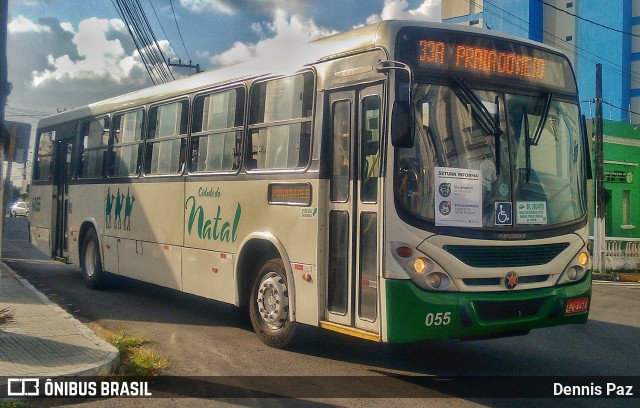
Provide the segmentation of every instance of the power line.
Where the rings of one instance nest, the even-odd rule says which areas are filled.
[[[552,38],[551,44],[568,52],[575,52],[580,58],[593,63],[603,63],[607,69],[621,75],[629,74],[637,79],[640,79],[640,73],[631,70],[609,61],[601,61],[599,56],[587,50],[565,40],[544,29],[543,32]],[[527,30],[529,27],[525,27],[505,18],[497,13],[483,7],[482,9],[484,12],[488,12],[522,30]],[[484,3],[486,3],[508,15],[527,24],[529,22],[513,14],[508,11],[497,6],[489,1],[485,0]],[[479,7],[481,6],[473,0],[465,0],[470,4]]]
[[[165,70],[164,61],[164,56],[156,40],[152,30],[148,25],[144,25],[146,18],[138,0],[116,0],[124,2],[127,6],[127,12],[133,24],[136,32],[139,36],[143,45],[143,48],[147,53],[152,63],[151,66],[152,71],[154,72],[162,78],[162,82],[167,82],[173,79],[167,66]]]
[[[620,107],[615,105],[610,102],[602,101],[602,103],[610,106],[617,109],[636,115],[640,116],[640,113],[633,111],[629,109]]]
[[[153,4],[152,0],[148,0],[149,3],[152,9],[157,21],[165,37],[169,43],[169,44],[174,52],[175,52],[175,47],[172,46],[170,39],[169,41],[169,37],[165,31],[165,30],[159,18],[155,8]]]
[[[574,44],[568,42],[543,29],[543,32],[549,36],[558,40],[559,42],[552,40],[550,42],[557,47],[565,50],[569,52],[575,52],[577,57],[595,64],[599,63],[605,65],[606,69],[615,73],[621,76],[629,75],[630,78],[640,79],[640,74],[632,70],[623,67],[617,64],[607,61],[601,61],[599,56],[588,51]],[[528,30],[528,27],[523,27],[499,14],[483,7],[483,6],[476,4],[474,0],[466,0],[468,3],[478,7],[484,12],[488,12],[522,30]],[[489,1],[485,0],[484,2],[503,12],[528,25],[529,22],[493,4]]]
[[[141,47],[136,36],[130,26],[125,18],[125,13],[122,4],[117,0],[115,0],[118,4],[116,5],[113,0],[110,0],[116,9],[119,15],[125,24],[133,41],[137,49],[150,78],[154,86],[156,83],[148,62],[147,62],[144,54],[141,49]]]
[[[7,105],[6,108],[7,110],[12,111],[12,113],[18,114],[22,113],[29,114],[35,114],[48,115],[52,114],[50,112],[36,111],[27,109],[17,108]]]
[[[169,0],[169,1],[171,8],[178,32],[180,38],[184,49],[188,58],[191,60],[191,58],[188,52],[183,39],[180,28],[178,24],[178,23],[173,5],[172,0]]]
[[[158,42],[141,5],[139,0],[111,0],[119,15],[124,22],[143,62],[150,78],[155,85],[158,82],[168,82],[174,79],[173,75],[167,63],[161,48]]]
[[[51,115],[49,114],[45,115],[39,114],[16,114],[8,112],[7,111],[5,115],[6,117],[19,118],[43,118],[49,116]]]
[[[634,34],[633,33],[617,29],[597,22],[577,15],[566,10],[560,8],[547,2],[542,0],[538,0],[539,2],[552,8],[574,17],[583,21],[585,21],[600,27],[613,31],[623,34],[631,36],[640,38],[640,35]]]

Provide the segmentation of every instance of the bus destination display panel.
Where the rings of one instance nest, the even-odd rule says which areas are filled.
[[[556,89],[564,92],[573,93],[577,92],[571,69],[566,59],[558,55],[543,51],[539,49],[521,44],[482,36],[457,35],[440,31],[409,30],[399,35],[399,57],[419,69],[447,75],[477,76],[496,81],[503,80],[522,82],[524,84]]]

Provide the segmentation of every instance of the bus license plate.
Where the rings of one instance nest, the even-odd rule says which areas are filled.
[[[565,313],[566,315],[576,313],[587,312],[589,305],[589,298],[580,298],[576,299],[572,299],[568,301],[566,306]]]

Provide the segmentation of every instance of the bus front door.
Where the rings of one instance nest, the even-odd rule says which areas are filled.
[[[379,189],[380,159],[381,105],[382,85],[360,89],[336,92],[329,96],[331,152],[329,199],[327,297],[325,315],[327,321],[374,333],[379,333],[379,284],[380,254],[379,242],[381,235],[378,209],[381,198]]]
[[[69,191],[69,181],[72,175],[72,164],[74,144],[74,139],[63,139],[56,142],[55,159],[54,157],[55,169],[55,184],[54,189],[56,209],[54,213],[56,218],[54,226],[55,234],[53,253],[55,259],[66,261],[68,257],[68,235]]]

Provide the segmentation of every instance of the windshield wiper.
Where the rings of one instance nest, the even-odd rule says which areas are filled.
[[[550,92],[547,94],[542,114],[535,131],[533,137],[531,137],[530,132],[528,116],[526,109],[523,112],[523,116],[525,135],[525,145],[526,175],[525,180],[528,185],[530,180],[531,168],[531,146],[538,146],[543,130],[547,120],[550,109],[552,96]]]
[[[530,145],[537,146],[540,139],[547,120],[551,105],[552,94],[549,92],[546,96],[546,98],[541,117],[533,137],[530,141]]]
[[[523,111],[523,117],[525,136],[525,156],[526,176],[525,178],[526,184],[529,184],[531,169],[531,145],[532,141],[531,141],[529,125],[528,115],[525,108]]]
[[[496,174],[500,175],[500,136],[504,133],[499,124],[499,100],[497,95],[495,99],[496,110],[493,117],[485,105],[480,100],[472,89],[457,76],[453,81],[455,88],[461,91],[462,95],[456,92],[455,93],[462,103],[466,105],[471,105],[475,119],[486,134],[495,136],[495,156]]]

